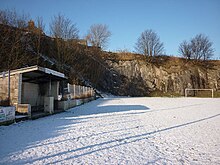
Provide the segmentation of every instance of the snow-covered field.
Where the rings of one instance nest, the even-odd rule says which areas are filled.
[[[72,109],[66,112],[31,121],[22,122],[8,126],[0,126],[0,164],[79,164],[172,164],[220,164],[220,99],[178,98],[107,98],[100,99]]]

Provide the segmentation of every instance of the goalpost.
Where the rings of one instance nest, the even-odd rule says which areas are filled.
[[[186,88],[185,91],[185,97],[187,97],[187,91],[211,91],[211,95],[213,99],[214,96],[214,90],[212,89],[194,89]]]

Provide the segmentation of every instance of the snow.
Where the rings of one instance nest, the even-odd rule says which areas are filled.
[[[136,98],[114,97],[112,98],[103,98],[72,109],[66,112],[50,116],[35,120],[22,122],[7,126],[0,126],[0,164],[80,164],[180,164],[219,164],[220,160],[220,99],[202,98]]]
[[[26,115],[16,115],[15,118],[17,119],[26,118],[28,116]]]

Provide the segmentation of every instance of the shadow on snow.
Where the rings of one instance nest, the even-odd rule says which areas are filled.
[[[143,134],[138,135],[130,136],[123,138],[107,141],[105,142],[92,145],[90,145],[72,150],[67,151],[58,153],[50,156],[46,156],[38,159],[35,159],[31,161],[27,161],[24,163],[32,163],[36,161],[51,158],[56,156],[60,156],[72,153],[71,156],[62,160],[54,162],[52,163],[57,163],[68,160],[91,154],[96,152],[109,149],[123,145],[124,145],[142,140],[151,138],[149,136],[149,135],[153,135],[158,133],[165,132],[170,130],[179,128],[193,124],[207,120],[220,116],[220,114],[218,114],[205,118],[189,122],[182,124],[169,127],[150,132]],[[102,147],[102,148],[91,150],[93,151],[86,152],[82,154],[75,154],[74,156],[74,152],[80,151],[83,150],[96,148],[97,146]],[[109,146],[104,146],[106,145],[111,145]]]
[[[2,154],[3,148],[0,146],[0,157],[4,162],[3,158],[12,156],[20,153],[25,150],[46,145],[58,143],[76,139],[77,138],[85,138],[93,136],[97,136],[110,133],[123,131],[129,129],[136,129],[136,127],[128,128],[123,128],[101,132],[102,133],[95,133],[91,135],[84,135],[55,142],[48,142],[44,144],[38,144],[45,140],[57,137],[69,130],[65,128],[70,128],[74,129],[74,126],[89,122],[88,119],[107,117],[111,118],[113,116],[119,115],[119,117],[133,115],[138,115],[143,113],[164,110],[169,110],[183,108],[188,106],[178,107],[173,107],[165,109],[158,109],[152,110],[146,106],[140,105],[123,105],[123,101],[120,105],[114,105],[102,104],[112,99],[102,100],[104,99],[100,99],[89,103],[72,109],[66,112],[42,118],[37,120],[20,123],[6,127],[0,128],[0,141],[4,134],[4,130],[7,130],[9,136],[15,137],[12,142],[17,147],[8,148],[4,148],[4,155]],[[67,160],[87,155],[100,151],[131,143],[139,141],[148,138],[150,138],[149,135],[153,135],[158,133],[167,131],[183,127],[200,122],[214,118],[219,116],[220,114],[216,115],[189,122],[165,128],[142,134],[111,140],[104,142],[86,146],[72,150],[70,150],[51,155],[29,160],[25,159],[21,160],[16,160],[16,162],[10,161],[11,164],[15,163],[34,163],[35,161],[42,160],[50,158],[57,156],[61,156],[67,154],[71,154],[72,156],[62,160],[52,163],[58,163],[58,162]],[[112,123],[104,123],[98,126],[103,126],[111,124],[117,124],[117,120]],[[25,134],[18,136],[15,134],[21,132],[25,132]],[[76,154],[77,151],[85,151],[84,153],[80,154]],[[17,132],[14,132],[14,127],[17,127]],[[86,151],[84,150],[91,149],[93,151]],[[122,122],[131,122],[130,120],[126,121],[126,120]],[[197,104],[193,105],[187,105],[190,106],[197,106]],[[100,148],[96,149],[97,145]],[[13,149],[16,148],[16,151]]]

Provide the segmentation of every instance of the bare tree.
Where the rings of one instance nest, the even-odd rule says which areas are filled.
[[[27,58],[27,48],[28,48],[31,41],[30,42],[31,39],[25,35],[25,33],[19,29],[14,27],[10,27],[5,25],[0,25],[0,59],[1,67],[7,69],[14,69],[35,61],[35,58]]]
[[[189,58],[190,60],[192,55],[191,51],[191,47],[190,43],[186,42],[188,41],[184,41],[180,44],[179,49],[179,53],[184,57],[189,60]]]
[[[89,43],[93,46],[99,47],[102,48],[102,49],[107,47],[108,41],[111,35],[111,33],[108,29],[108,26],[107,25],[99,24],[95,24],[91,26],[87,34],[86,38]]]
[[[37,58],[37,64],[39,64],[40,53],[41,47],[41,43],[42,35],[44,35],[45,23],[44,25],[43,18],[41,17],[37,17],[35,21],[36,23],[36,27],[35,34],[36,40],[34,42],[36,48],[36,52],[38,57]]]
[[[44,32],[45,28],[45,24],[43,20],[43,17],[40,17],[38,16],[35,21],[36,23],[36,27],[43,32]]]
[[[194,59],[196,59],[200,60],[200,59],[204,60],[208,60],[209,59],[213,56],[214,50],[212,47],[212,42],[209,41],[208,37],[202,34],[199,34],[195,36],[191,41],[192,57],[193,55]]]
[[[179,52],[180,52],[182,56],[186,57],[188,59],[204,60],[208,60],[209,59],[213,56],[214,50],[212,47],[212,43],[208,38],[208,37],[202,34],[199,34],[192,38],[188,44],[187,40],[180,44],[179,48]]]
[[[0,58],[0,62],[4,69],[5,68],[10,69],[14,69],[20,66],[27,64],[27,63],[32,61],[35,58],[29,59],[27,59],[27,49],[29,46],[31,41],[26,37],[26,33],[19,28],[25,29],[23,28],[27,28],[29,17],[29,15],[25,14],[24,13],[20,14],[14,9],[6,9],[4,10],[0,10],[0,26],[1,24],[0,31]]]
[[[160,42],[160,38],[158,37],[157,33],[150,29],[151,30],[146,30],[143,32],[142,32],[140,37],[138,39],[135,48],[138,54],[139,53],[148,56],[152,57],[153,56],[159,55],[163,53],[164,49],[163,43]]]
[[[6,25],[12,26],[14,27],[23,28],[27,27],[28,23],[28,20],[30,20],[30,18],[29,14],[25,14],[25,13],[20,14],[14,9],[6,9],[4,10],[0,10],[0,23]]]
[[[55,16],[52,19],[50,26],[50,33],[54,38],[58,38],[66,40],[71,39],[77,39],[78,37],[78,29],[77,29],[75,24],[72,24],[71,20],[70,19],[65,17],[64,15],[59,14]]]
[[[58,60],[59,64],[58,65],[58,69],[60,69],[60,71],[63,71],[63,65],[71,59],[71,54],[69,50],[70,45],[68,44],[71,44],[71,40],[74,40],[78,38],[78,29],[77,29],[75,24],[72,24],[71,20],[65,17],[64,15],[58,14],[58,15],[53,17],[50,26],[50,32],[52,36],[54,39],[57,51]]]

